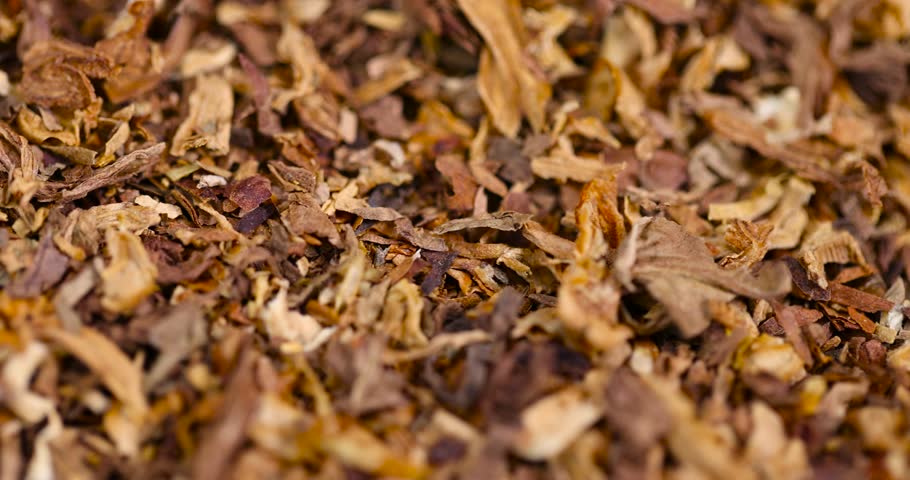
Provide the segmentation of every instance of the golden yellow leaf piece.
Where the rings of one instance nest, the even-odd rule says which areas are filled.
[[[799,259],[805,264],[810,278],[824,288],[828,287],[828,280],[825,270],[825,265],[829,263],[837,263],[842,264],[855,263],[861,266],[867,265],[864,255],[856,239],[847,231],[835,231],[830,223],[823,223],[807,235],[800,249]]]
[[[612,249],[617,248],[625,235],[624,220],[616,205],[616,174],[618,170],[614,167],[613,171],[603,177],[591,181],[583,188],[580,200],[575,210],[575,215],[579,230],[575,245],[575,259],[563,276],[558,295],[557,312],[564,325],[573,331],[581,332],[590,344],[600,349],[609,350],[623,344],[632,334],[628,326],[618,323],[618,311],[621,293],[619,282],[610,276],[610,272],[601,259]]]
[[[550,97],[550,86],[538,77],[528,66],[523,51],[527,36],[522,23],[517,3],[506,0],[459,0],[459,4],[465,14],[484,39],[495,61],[493,67],[501,69],[497,81],[486,82],[488,87],[507,88],[517,93],[517,103],[535,131],[541,130],[545,122],[545,106]],[[515,116],[508,112],[503,116],[500,110],[494,110],[497,106],[502,107],[503,102],[491,102],[486,104],[494,123],[507,136],[514,137],[518,131],[518,126],[510,123]],[[516,98],[505,92],[500,92],[497,98]]]
[[[157,290],[156,278],[157,274],[157,267],[151,261],[139,237],[133,233],[109,229],[105,235],[109,253],[111,259],[108,265],[101,273],[103,294],[101,300],[102,306],[107,310],[118,313],[125,313],[131,311],[149,295]]]
[[[762,260],[769,248],[768,238],[774,227],[772,224],[764,223],[757,224],[741,220],[733,220],[728,226],[724,234],[724,240],[738,252],[724,257],[719,264],[726,268],[747,268]]]
[[[227,154],[230,148],[231,122],[233,111],[233,92],[230,84],[221,76],[203,76],[197,78],[195,88],[189,97],[189,111],[187,116],[175,132],[170,151],[172,155],[179,156],[185,154],[188,150],[202,147],[216,155],[222,155]]]
[[[391,62],[378,77],[359,86],[353,93],[353,98],[356,105],[366,105],[390,93],[412,80],[419,78],[422,73],[421,69],[411,61],[403,58],[399,58]]]
[[[44,333],[49,339],[76,357],[97,375],[114,396],[123,403],[130,417],[136,422],[141,422],[149,407],[143,389],[143,373],[140,367],[129,359],[117,345],[96,330],[88,327],[82,327],[78,332],[74,333],[58,329],[49,330]]]

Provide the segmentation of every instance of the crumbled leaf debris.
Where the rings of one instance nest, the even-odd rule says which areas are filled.
[[[129,0],[17,0],[0,4],[0,425],[0,479],[136,478],[415,479],[910,479],[910,303],[905,286],[910,279],[910,3],[906,0],[565,0]]]

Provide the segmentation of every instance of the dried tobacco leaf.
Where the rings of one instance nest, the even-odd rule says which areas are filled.
[[[204,147],[215,155],[225,155],[230,151],[231,119],[234,107],[233,100],[233,92],[230,84],[220,76],[203,76],[196,78],[196,87],[189,96],[188,105],[189,110],[187,116],[175,133],[170,150],[171,155],[179,156],[184,154],[191,149]]]
[[[643,224],[636,240],[627,240],[620,248],[619,258],[632,260],[628,263],[618,259],[620,278],[632,280],[643,284],[648,292],[661,302],[683,335],[690,337],[702,332],[710,322],[707,309],[707,300],[730,301],[738,294],[752,298],[772,298],[782,296],[790,291],[789,276],[781,264],[775,263],[765,266],[756,278],[745,270],[726,270],[717,265],[704,242],[688,233],[678,224],[662,218],[642,220]],[[686,291],[687,295],[681,299],[678,295],[679,291]]]
[[[908,478],[906,405],[910,404],[906,284],[910,260],[910,153],[906,39],[910,33],[910,3],[894,0],[824,2],[683,0],[556,2],[406,0],[397,2],[138,0],[126,2],[8,2],[0,10],[0,105],[0,454],[3,478],[135,478],[786,478]]]
[[[551,94],[549,85],[539,79],[527,65],[522,53],[526,35],[515,4],[511,4],[504,0],[485,1],[477,0],[459,0],[459,5],[473,25],[483,37],[495,63],[497,81],[492,85],[486,83],[488,87],[498,91],[493,98],[510,99],[511,95],[502,89],[516,89],[518,93],[517,98],[522,112],[536,132],[544,126],[545,106]],[[494,120],[494,124],[505,129],[501,131],[508,136],[513,137],[518,133],[512,113],[506,115],[505,119]],[[491,115],[495,119],[504,115],[497,107],[510,109],[513,102],[494,102],[486,100]]]
[[[107,267],[100,273],[103,292],[101,304],[105,309],[118,313],[128,312],[132,310],[149,295],[157,290],[157,269],[150,259],[140,239],[134,234],[128,232],[108,230],[105,235],[107,246],[111,260]]]
[[[97,96],[89,78],[103,78],[112,74],[116,66],[112,58],[101,51],[63,40],[54,39],[36,43],[29,48],[23,59],[23,80],[21,84],[20,93],[26,102],[33,103],[49,108],[59,107],[70,109],[85,109],[97,101]]]

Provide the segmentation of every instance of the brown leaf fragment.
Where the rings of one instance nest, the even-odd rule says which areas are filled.
[[[882,207],[882,199],[888,192],[888,187],[880,172],[868,162],[864,160],[856,160],[848,164],[845,170],[841,183],[842,187],[849,190],[860,192],[865,200],[874,206],[878,207]]]
[[[575,211],[576,222],[579,227],[579,234],[576,240],[576,250],[583,255],[592,253],[596,250],[597,244],[604,241],[612,248],[617,248],[625,237],[626,232],[624,219],[618,211],[616,177],[622,166],[608,171],[605,176],[591,180],[583,187]]]
[[[449,180],[453,190],[453,195],[447,197],[446,202],[449,209],[457,211],[467,211],[472,209],[477,188],[477,184],[466,165],[461,156],[452,154],[438,156],[435,162],[436,169]]]
[[[160,158],[165,148],[164,142],[136,150],[118,159],[113,163],[105,167],[96,170],[88,177],[78,182],[47,182],[37,194],[37,198],[42,201],[56,200],[66,202],[82,198],[93,191],[104,187],[122,182],[152,167]]]
[[[910,60],[910,55],[904,47],[895,43],[879,42],[867,48],[858,50],[850,54],[843,64],[844,74],[853,89],[862,100],[874,107],[879,107],[887,103],[894,103],[905,95],[907,89],[908,77],[906,67]]]
[[[106,78],[104,85],[105,92],[113,102],[118,103],[138,97],[156,87],[162,78],[164,63],[158,46],[149,40],[146,34],[155,12],[154,2],[147,0],[128,2],[125,13],[121,18],[129,18],[130,25],[113,35],[98,42],[95,46],[95,50],[110,57],[116,67],[112,75]]]
[[[272,196],[271,183],[267,178],[260,175],[255,175],[233,183],[228,186],[228,198],[239,206],[240,206],[242,213],[247,213],[258,207]]]
[[[296,190],[300,190],[304,192],[312,193],[316,187],[316,177],[314,173],[306,168],[289,166],[281,162],[270,162],[268,166],[269,170],[278,178],[288,184],[294,185],[292,191]]]
[[[211,478],[224,478],[232,462],[234,453],[242,444],[246,438],[246,430],[252,419],[260,400],[260,389],[256,381],[256,368],[261,358],[257,352],[247,347],[242,353],[230,376],[224,395],[224,400],[219,407],[215,421],[203,432],[199,445],[199,450],[196,454],[192,463],[192,477],[198,479]]]
[[[271,109],[270,96],[270,91],[267,80],[261,71],[250,59],[241,53],[238,58],[240,63],[250,82],[252,89],[253,100],[256,106],[257,124],[257,129],[261,134],[269,136],[277,134],[281,131],[280,117]]]
[[[33,103],[49,108],[60,107],[74,110],[87,107],[98,99],[89,78],[103,78],[111,75],[114,70],[114,63],[108,55],[90,48],[67,41],[54,39],[36,43],[30,47],[23,57],[23,80],[20,86],[20,93],[26,102]]]
[[[633,451],[643,452],[657,442],[668,433],[672,425],[670,414],[655,394],[634,372],[627,368],[622,368],[613,373],[605,389],[605,416],[608,428],[617,432],[620,437],[631,444]]]
[[[820,311],[794,305],[789,305],[785,307],[795,316],[796,325],[801,328],[816,322],[821,319],[825,315]],[[776,318],[772,317],[761,324],[760,329],[762,332],[777,336],[781,336],[785,334],[785,330]]]
[[[801,359],[805,365],[810,366],[813,364],[813,359],[809,348],[797,319],[797,315],[791,307],[782,305],[778,302],[773,302],[774,308],[777,321],[783,329],[787,339]]]
[[[473,228],[489,228],[504,231],[515,231],[521,228],[531,217],[529,214],[524,214],[516,212],[498,212],[487,216],[477,217],[473,217],[451,220],[435,228],[432,232],[437,235],[452,232]]]
[[[403,102],[399,96],[389,95],[382,98],[360,109],[359,114],[360,120],[378,133],[381,137],[397,139],[405,138],[410,132],[410,127],[404,115],[403,108]]]
[[[431,269],[424,279],[420,286],[421,292],[425,295],[429,295],[439,287],[442,283],[446,273],[453,263],[457,255],[453,252],[441,252],[427,251],[422,253],[422,258],[427,259],[431,265]]]
[[[695,19],[695,10],[684,2],[679,0],[624,0],[624,3],[640,8],[652,16],[658,21],[665,24],[671,24],[686,23]]]
[[[871,333],[875,332],[876,324],[865,315],[860,312],[856,309],[852,307],[848,307],[848,313],[851,319],[859,325],[860,329],[867,333]]]
[[[159,355],[148,372],[145,384],[146,389],[152,389],[157,385],[182,361],[195,349],[204,344],[206,338],[206,326],[204,313],[200,305],[192,302],[184,302],[162,313],[162,318],[150,329],[148,335],[149,343],[159,350]]]
[[[244,215],[238,222],[235,228],[239,232],[243,234],[247,234],[253,231],[276,213],[278,211],[272,203],[264,203]]]
[[[574,257],[575,246],[573,242],[552,233],[540,224],[530,219],[524,226],[522,230],[523,236],[543,251],[558,259],[567,260]]]
[[[381,358],[385,349],[384,343],[376,337],[360,344],[345,346],[334,343],[326,350],[326,361],[330,369],[337,373],[349,387],[343,391],[338,403],[340,408],[352,415],[358,416],[402,406],[406,400],[399,389],[404,385],[404,378],[397,372],[385,366]]]
[[[883,312],[891,310],[893,303],[880,297],[845,285],[835,283],[830,285],[831,297],[832,302],[851,307],[864,312]]]
[[[787,266],[793,283],[807,296],[812,300],[823,301],[828,301],[831,297],[831,293],[829,289],[821,287],[810,279],[805,269],[796,258],[790,256],[786,256],[781,259]]]
[[[341,237],[337,229],[329,216],[323,212],[311,194],[291,194],[288,208],[281,212],[281,218],[290,231],[296,235],[310,234],[327,239],[332,245],[341,246]]]
[[[821,182],[834,183],[837,179],[829,170],[823,158],[802,154],[796,151],[768,141],[768,132],[759,125],[746,110],[726,107],[709,109],[703,112],[704,119],[717,133],[735,143],[749,146],[765,156],[778,160],[807,179]]]
[[[208,270],[214,263],[215,259],[220,253],[217,247],[213,245],[203,250],[194,250],[185,261],[171,261],[171,256],[164,248],[160,249],[152,248],[147,241],[146,247],[152,260],[155,264],[158,271],[157,281],[165,285],[191,281],[195,280]],[[178,252],[182,252],[183,247],[175,243]]]
[[[419,227],[415,227],[411,221],[405,216],[394,221],[395,229],[399,236],[415,246],[429,250],[443,252],[448,250],[444,240],[434,235]]]
[[[643,283],[648,291],[664,306],[684,336],[689,337],[698,334],[710,324],[707,300],[730,301],[738,294],[753,298],[774,298],[790,292],[790,282],[784,266],[778,263],[767,265],[754,277],[746,270],[724,270],[714,263],[713,257],[702,240],[686,232],[680,225],[662,218],[652,218],[644,226],[640,237],[634,245],[628,240],[625,249],[634,248],[634,259],[629,272],[619,274]]]
[[[7,286],[7,292],[14,297],[34,297],[43,293],[63,279],[69,264],[69,258],[58,250],[54,244],[52,234],[44,234],[39,243],[38,248],[32,263]]]

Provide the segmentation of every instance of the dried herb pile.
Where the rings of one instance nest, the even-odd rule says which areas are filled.
[[[910,260],[910,3],[906,0],[537,0],[357,0],[205,1],[17,0],[0,8],[0,479],[102,478],[473,479],[910,479],[910,302],[906,297]]]

